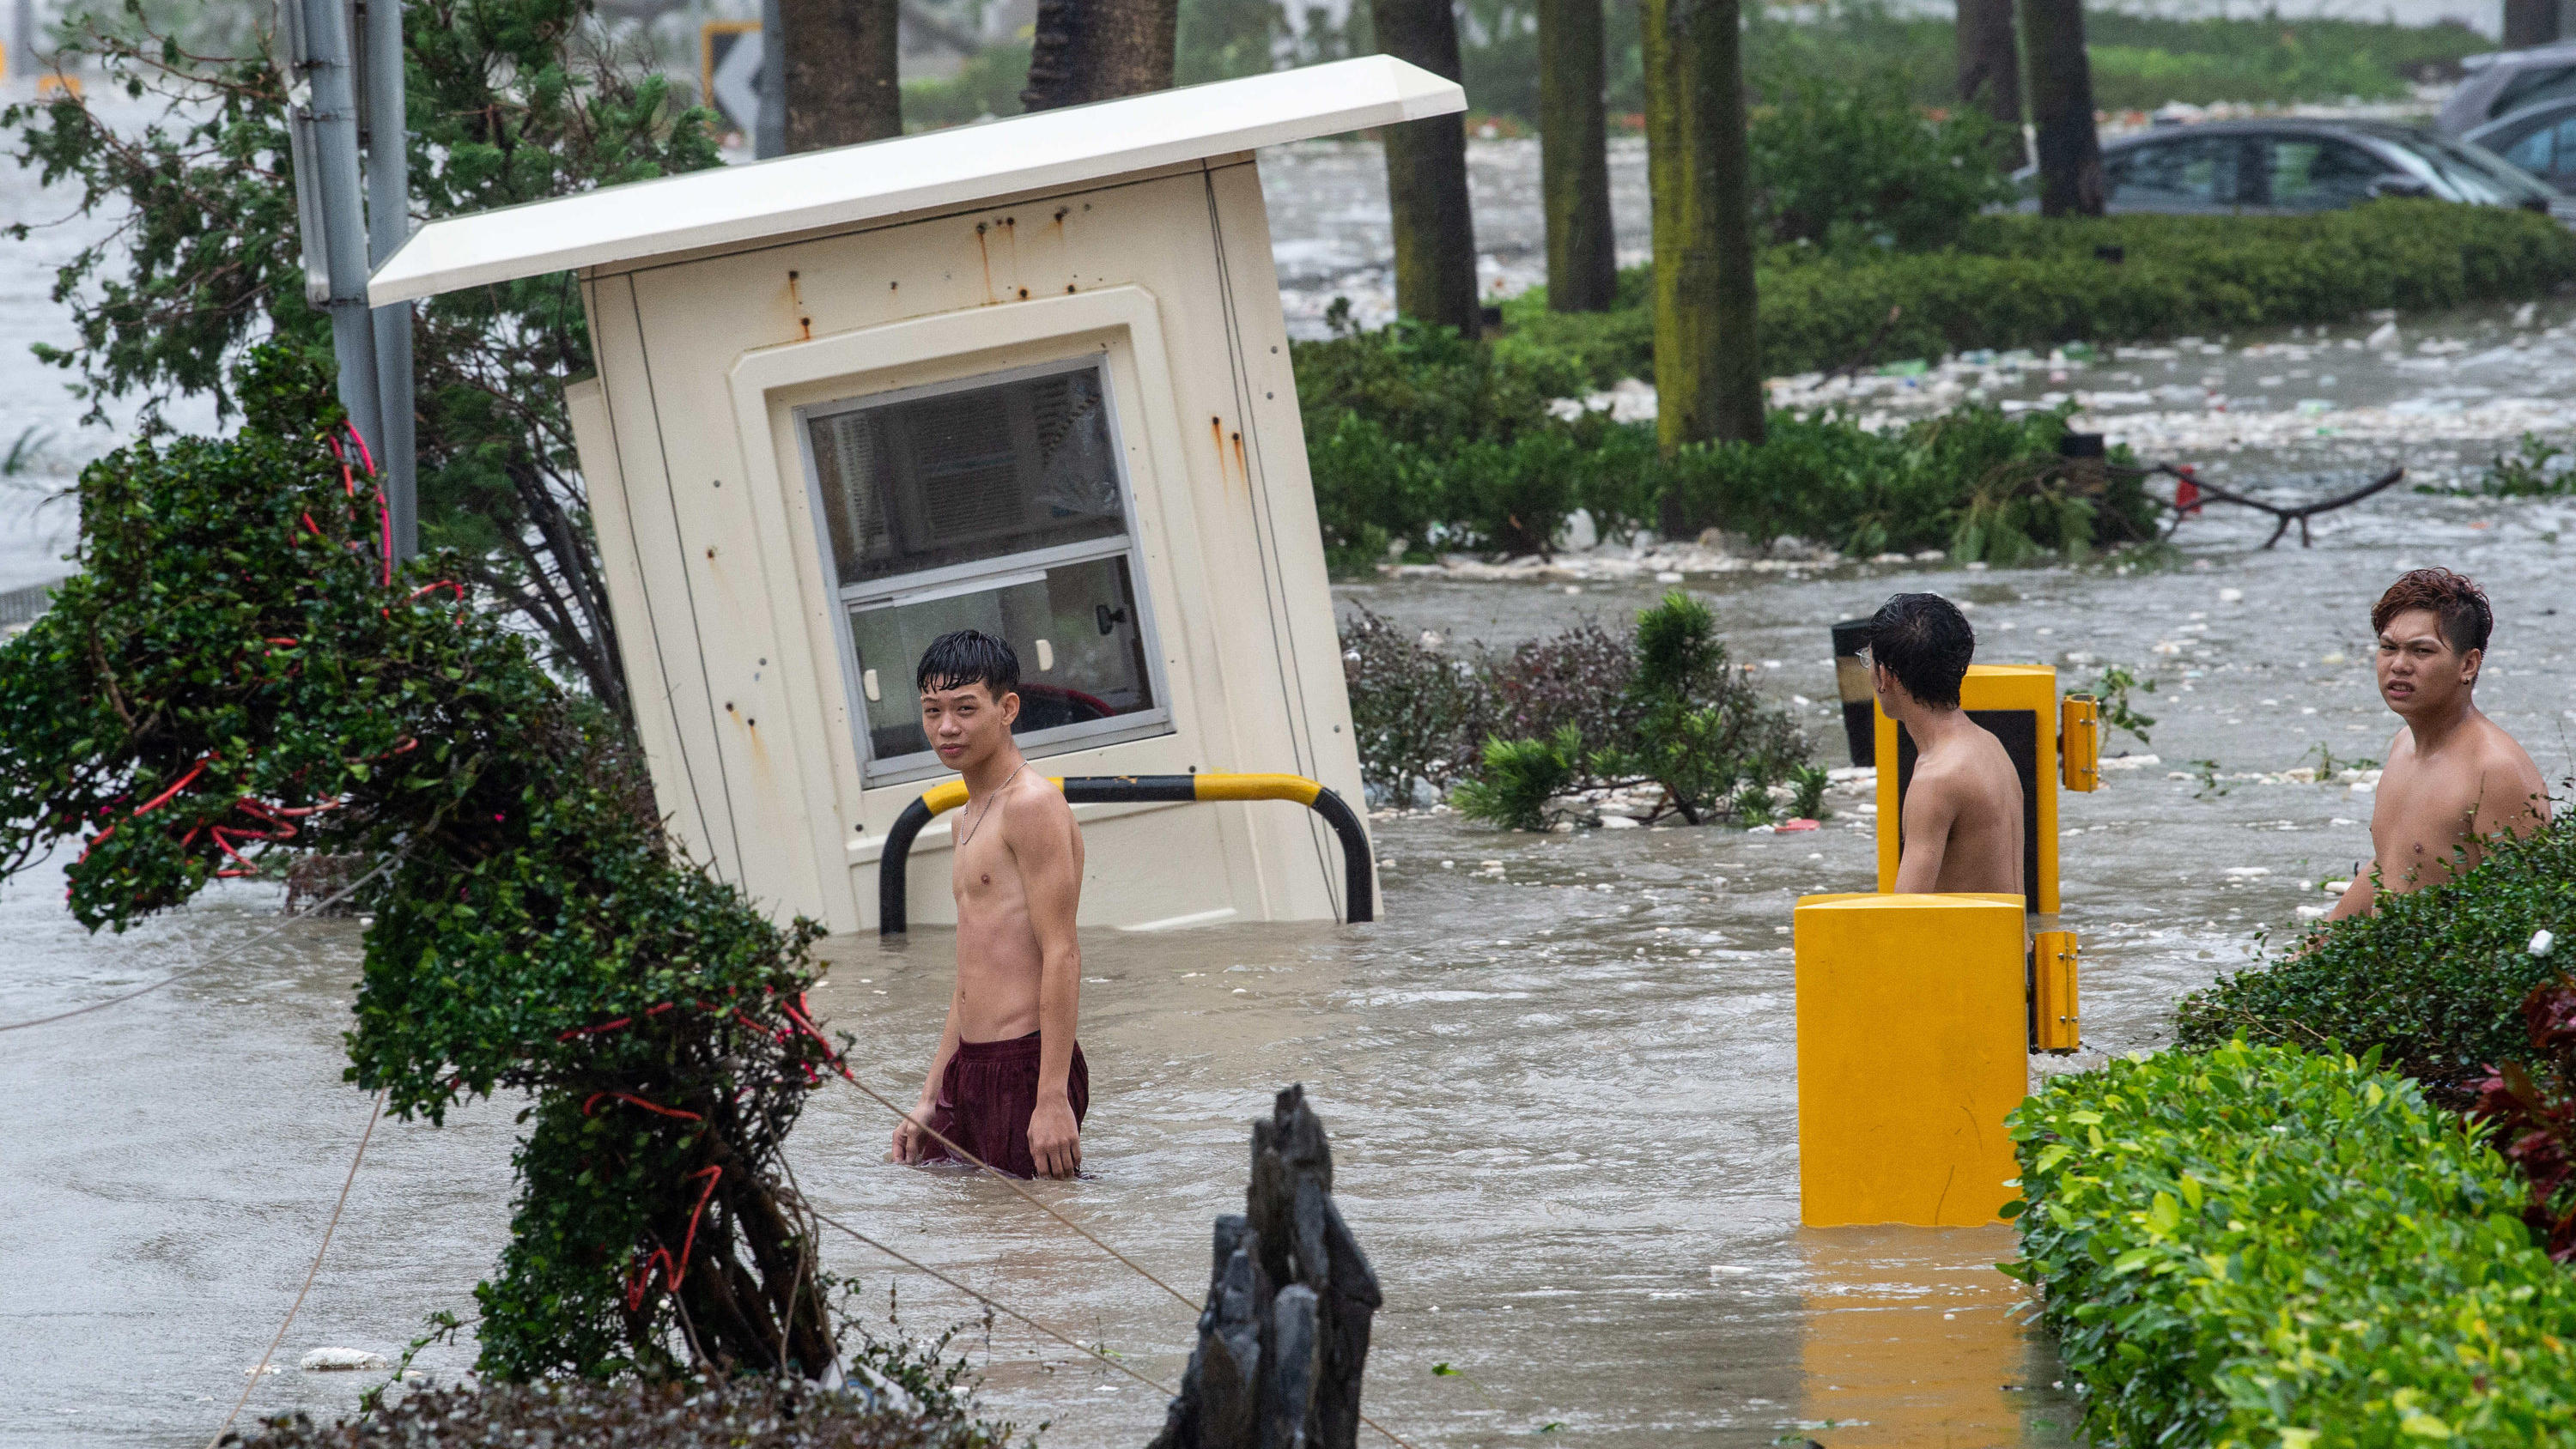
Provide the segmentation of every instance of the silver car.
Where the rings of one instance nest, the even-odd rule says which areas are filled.
[[[2576,96],[2576,40],[2521,49],[2467,56],[2460,63],[2466,75],[2436,116],[2435,129],[2445,136],[2462,136],[2525,107],[2561,97]]]
[[[2467,204],[2519,207],[2553,214],[2576,224],[2576,204],[2543,181],[2482,148],[2437,136],[2417,128],[2360,120],[2278,118],[2159,127],[2103,143],[2107,210],[2113,213],[2220,214],[2295,214],[2331,210],[2386,196],[2426,197]],[[2035,179],[2035,167],[2018,174]]]
[[[2544,179],[2564,193],[2576,194],[2576,96],[2526,106],[2470,131],[2463,140],[2498,154],[2511,163]]]

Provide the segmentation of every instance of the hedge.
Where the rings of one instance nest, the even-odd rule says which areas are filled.
[[[2314,215],[2222,217],[2143,215],[2051,220],[2020,214],[1977,217],[1954,248],[1934,252],[1828,255],[1811,248],[1773,248],[1758,278],[1762,359],[1766,375],[1780,376],[1835,367],[1859,359],[1931,358],[1971,349],[2043,348],[2074,341],[2129,341],[2284,325],[2345,322],[2377,309],[2419,310],[2542,296],[2576,277],[2576,235],[2549,217],[2519,210],[2390,198]],[[1622,274],[1616,309],[1598,314],[1553,313],[1538,290],[1507,303],[1505,349],[1572,360],[1602,386],[1625,376],[1652,378],[1650,285],[1643,267]]]
[[[2478,867],[2460,879],[2403,895],[2382,894],[2375,914],[2344,919],[2316,930],[2300,952],[2226,978],[2176,1004],[2177,1045],[2204,1049],[2238,1036],[2315,1050],[2333,1042],[2350,1051],[2377,1049],[2391,1065],[2425,1082],[2435,1099],[2456,1107],[2473,1095],[2489,1064],[2536,1061],[2521,1008],[2528,993],[2567,966],[2567,955],[2534,956],[2530,948],[2537,932],[2576,939],[2576,810],[2526,839],[2498,843]]]
[[[2522,1186],[2499,1158],[2410,1082],[2364,1059],[2234,1043],[2207,1054],[2173,1053],[2062,1078],[2012,1115],[2024,1200],[2014,1205],[2025,1257],[2007,1269],[2044,1291],[2043,1317],[2086,1398],[2086,1430],[2093,1442],[2156,1446],[2532,1445],[2563,1442],[2576,1418],[2576,1282],[2537,1247],[2516,1213]]]

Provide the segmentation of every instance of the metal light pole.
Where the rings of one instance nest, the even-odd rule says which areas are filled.
[[[409,237],[405,62],[401,0],[357,0],[362,29],[368,233],[370,266],[379,266]],[[372,312],[373,352],[378,381],[381,441],[371,438],[385,481],[393,552],[397,559],[410,559],[418,552],[412,315],[409,303],[399,303]]]
[[[372,450],[383,440],[373,324],[366,301],[368,269],[361,196],[358,126],[348,18],[341,0],[280,0],[292,106],[292,141],[306,263],[308,299],[326,308],[332,320],[339,395],[351,423]]]
[[[753,138],[755,159],[766,159],[786,154],[786,122],[787,116],[785,60],[789,38],[785,33],[779,0],[762,0],[760,40],[763,48],[758,111]]]
[[[8,69],[11,76],[21,79],[31,79],[37,75],[35,0],[14,0],[11,30],[8,46]]]

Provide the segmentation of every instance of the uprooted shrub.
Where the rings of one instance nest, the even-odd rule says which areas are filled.
[[[1725,812],[1768,818],[1768,787],[1806,768],[1806,740],[1786,713],[1767,704],[1729,661],[1708,605],[1676,589],[1640,615],[1618,690],[1599,694],[1591,711],[1571,711],[1544,737],[1489,735],[1475,772],[1452,789],[1452,802],[1466,816],[1509,829],[1539,829],[1548,826],[1550,801],[1571,791],[1653,784],[1662,790],[1655,818],[1671,813],[1697,825]],[[1608,638],[1596,629],[1568,641],[1575,647],[1523,651],[1541,657],[1590,659],[1600,674],[1617,673],[1618,656],[1598,646]],[[1548,715],[1530,708],[1521,717],[1542,725]]]
[[[78,483],[80,569],[32,628],[0,649],[0,874],[67,840],[83,843],[69,874],[69,908],[85,926],[118,928],[184,903],[219,878],[270,875],[298,851],[364,856],[357,903],[370,914],[346,1076],[397,1116],[439,1122],[458,1100],[526,1092],[511,1235],[479,1298],[480,1370],[489,1378],[827,1372],[837,1352],[813,1264],[813,1225],[783,1181],[783,1144],[819,1074],[839,1061],[803,1006],[814,926],[775,927],[732,889],[687,864],[662,833],[640,763],[610,718],[541,669],[523,636],[469,605],[443,554],[395,568],[385,556],[382,499],[346,447],[309,420],[334,416],[322,378],[280,352],[259,352],[242,381],[249,423],[237,437],[138,443],[90,465]]]

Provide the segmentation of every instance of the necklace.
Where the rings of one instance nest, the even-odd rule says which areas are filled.
[[[993,792],[983,814],[970,823],[964,840],[960,841],[958,848],[961,853],[969,843],[998,803],[1001,795],[1018,777],[1026,765],[1025,759],[1005,781],[1003,786]]]

